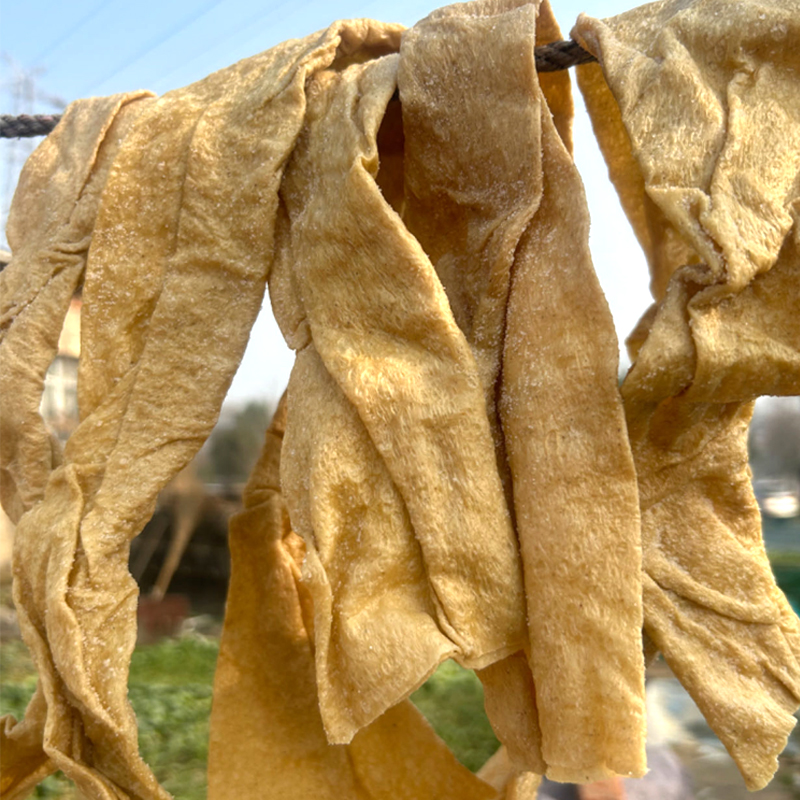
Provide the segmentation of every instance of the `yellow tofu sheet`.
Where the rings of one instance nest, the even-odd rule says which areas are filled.
[[[599,141],[625,209],[648,256],[656,305],[647,313],[628,342],[634,362],[622,388],[638,479],[642,518],[645,631],[700,706],[710,724],[735,759],[750,789],[760,789],[771,779],[800,704],[800,626],[774,580],[764,548],[747,459],[747,431],[754,398],[764,394],[800,394],[800,329],[797,312],[800,158],[800,94],[797,90],[797,4],[780,2],[667,1],[646,6],[602,22],[581,16],[573,33],[601,64],[579,68],[580,81]]]
[[[137,589],[127,570],[128,546],[152,514],[158,493],[195,454],[212,429],[262,301],[272,259],[278,183],[303,121],[306,76],[341,59],[384,52],[399,36],[399,28],[353,22],[283,45],[156,100],[140,94],[76,102],[26,165],[10,218],[9,239],[15,256],[2,275],[2,372],[3,390],[2,499],[17,526],[14,547],[14,596],[23,636],[36,662],[41,681],[24,721],[2,720],[3,795],[21,798],[47,773],[61,768],[88,798],[167,797],[138,755],[135,719],[127,699],[127,670],[135,638]],[[37,413],[43,382],[72,293],[83,283],[82,349],[79,370],[80,425],[62,452],[49,438]]]
[[[369,800],[435,798],[458,800],[488,800],[497,796],[497,790],[462,766],[409,701],[402,701],[357,734],[349,745],[331,745],[326,738],[317,697],[314,657],[313,610],[310,593],[301,578],[305,544],[291,529],[288,514],[282,501],[279,482],[281,447],[286,416],[285,402],[281,404],[267,433],[264,449],[244,492],[244,510],[230,521],[232,575],[215,681],[209,749],[209,799],[218,800],[262,797],[267,790],[270,797]],[[499,777],[501,789],[507,783],[510,769],[506,764]]]
[[[0,497],[16,527],[13,596],[41,681],[24,721],[2,721],[2,794],[20,798],[48,772],[61,768],[88,798],[166,797],[139,755],[125,681],[135,634],[136,587],[127,571],[128,545],[152,513],[158,492],[191,459],[211,431],[269,282],[271,303],[286,340],[296,350],[279,468],[273,441],[248,489],[247,508],[232,526],[235,571],[212,722],[212,794],[257,793],[252,763],[269,749],[282,754],[267,767],[286,790],[324,793],[325,782],[355,796],[525,796],[535,790],[535,773],[577,782],[645,772],[642,632],[667,657],[755,789],[769,781],[800,702],[800,628],[768,567],[747,465],[746,434],[754,397],[800,393],[800,316],[797,311],[800,138],[796,3],[667,0],[602,22],[581,16],[574,34],[601,62],[581,69],[581,84],[613,180],[649,260],[655,303],[630,339],[634,364],[619,395],[614,327],[588,257],[588,212],[571,154],[571,99],[567,76],[536,76],[533,47],[561,37],[547,3],[482,0],[439,9],[412,29],[357,20],[284,44],[158,99],[142,93],[77,102],[25,166],[8,227],[14,257],[0,279]],[[448,657],[480,673],[489,716],[505,747],[478,780],[460,768],[405,700]],[[79,381],[80,425],[62,451],[37,416],[43,381],[70,298],[81,285],[84,303]],[[297,669],[260,673],[250,646]],[[270,596],[284,615],[252,617],[250,606]],[[237,755],[235,719],[257,733]],[[278,468],[290,526],[276,488]],[[253,690],[251,709],[237,679]]]
[[[566,780],[587,781],[610,774],[640,775],[644,771],[643,662],[641,648],[641,557],[634,472],[617,385],[617,355],[612,322],[589,260],[587,214],[580,181],[539,86],[533,62],[537,8],[526,3],[477,3],[443,8],[404,35],[400,55],[315,76],[304,130],[280,189],[286,213],[278,223],[278,260],[269,283],[276,316],[298,356],[291,380],[282,478],[292,523],[308,544],[304,576],[314,598],[317,676],[323,720],[331,742],[347,742],[356,731],[413,690],[449,655],[478,670],[522,652],[535,694],[486,679],[487,693],[507,693],[490,702],[495,724],[527,746],[507,742],[518,767]],[[547,84],[564,137],[569,141],[569,92],[565,77]],[[543,36],[558,37],[545,6]],[[402,117],[390,108],[397,87]]]

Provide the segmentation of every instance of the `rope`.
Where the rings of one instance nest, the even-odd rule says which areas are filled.
[[[48,134],[53,130],[60,119],[61,115],[22,115],[18,116],[6,115],[0,115],[0,138],[14,138],[44,136]]]
[[[575,66],[596,61],[597,59],[573,40],[565,40],[534,48],[536,68],[538,72],[553,72],[563,70]]]
[[[565,40],[535,48],[535,63],[538,72],[553,72],[563,70],[578,65],[596,61],[595,57],[583,49],[574,40]],[[60,115],[0,115],[0,138],[15,138],[43,136],[49,134],[56,126],[61,117]]]

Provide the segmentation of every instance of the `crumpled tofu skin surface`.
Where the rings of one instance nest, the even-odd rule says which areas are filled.
[[[2,501],[17,523],[14,548],[14,597],[24,638],[36,661],[41,681],[23,722],[5,718],[1,732],[3,797],[22,797],[48,773],[62,769],[88,798],[167,797],[138,755],[135,720],[127,698],[127,669],[134,642],[137,589],[127,570],[128,546],[152,514],[158,492],[190,460],[210,433],[260,307],[273,257],[273,236],[279,180],[302,124],[306,76],[343,58],[397,49],[400,28],[362,23],[336,24],[323,33],[285,44],[158,99],[135,95],[77,101],[25,166],[7,232],[15,256],[2,275],[2,338],[0,342],[4,387],[20,385],[20,392],[3,392],[2,403],[18,407],[3,418]],[[82,349],[79,370],[80,424],[62,452],[47,436],[37,412],[46,368],[54,353],[63,318],[75,287],[83,285]]]
[[[230,521],[232,573],[215,682],[209,749],[209,797],[214,800],[261,797],[266,786],[273,797],[369,800],[383,798],[441,798],[485,800],[496,797],[496,790],[461,765],[408,699],[401,702],[358,733],[349,745],[338,746],[327,743],[317,700],[313,636],[314,607],[301,575],[305,544],[292,530],[280,490],[279,474],[286,405],[282,402],[272,421],[261,456],[244,492],[244,510]],[[509,766],[500,776],[501,787],[508,781]]]
[[[16,523],[14,594],[24,636],[39,669],[41,683],[23,721],[3,720],[3,794],[21,798],[45,775],[61,768],[90,799],[167,797],[138,753],[126,682],[135,633],[137,590],[127,570],[129,544],[151,516],[159,492],[199,449],[213,427],[268,284],[275,315],[297,359],[290,383],[280,475],[293,532],[275,540],[279,500],[255,501],[234,524],[231,541],[257,536],[266,575],[253,596],[274,590],[304,621],[290,633],[270,617],[276,656],[292,637],[304,698],[281,695],[281,720],[301,705],[308,715],[285,728],[311,783],[326,770],[365,796],[425,793],[438,780],[453,796],[532,798],[541,771],[581,781],[613,771],[639,775],[644,769],[640,554],[632,458],[623,427],[612,323],[588,259],[586,208],[571,158],[571,98],[567,76],[536,76],[532,46],[561,37],[548,4],[485,1],[437,11],[403,38],[401,27],[363,21],[336,23],[322,33],[291,41],[158,99],[145,93],[78,101],[26,165],[8,227],[14,258],[2,275],[2,321],[3,405],[0,496]],[[482,672],[493,720],[508,746],[487,765],[487,783],[466,774],[404,700],[449,656]],[[48,435],[37,409],[63,317],[77,287],[83,298],[79,392],[80,424],[63,449]],[[243,579],[235,574],[212,729],[225,730],[225,648],[239,636],[236,607]],[[557,475],[582,476],[538,506],[526,474],[544,473],[548,453],[559,456]],[[228,791],[219,748],[226,737],[213,734],[212,791]],[[570,229],[559,230],[558,187],[572,193]],[[571,543],[550,588],[548,562],[563,541]],[[599,645],[609,656],[609,666],[583,673]],[[598,327],[568,333],[578,308]],[[561,275],[581,284],[568,298],[556,285]],[[570,650],[560,629],[567,615],[575,626]],[[547,452],[530,445],[539,435],[553,444]],[[493,680],[508,665],[518,681]],[[574,244],[562,265],[557,252],[567,240]],[[269,693],[263,674],[248,678]],[[593,602],[580,603],[588,580]],[[598,474],[593,497],[583,494]],[[287,768],[282,755],[269,769]],[[576,429],[559,443],[568,422]]]
[[[616,350],[611,319],[587,256],[587,215],[579,179],[536,79],[531,45],[535,40],[535,7],[529,4],[479,3],[439,10],[404,35],[399,55],[314,76],[304,130],[283,178],[271,294],[278,321],[298,355],[289,386],[287,428],[281,470],[292,525],[308,544],[303,577],[314,599],[317,678],[322,716],[330,740],[342,743],[419,685],[448,656],[481,670],[519,653],[544,701],[507,683],[484,682],[497,696],[495,726],[530,744],[541,713],[547,720],[540,746],[509,747],[519,768],[582,781],[610,774],[641,774],[645,769],[638,510],[632,461],[616,381]],[[568,140],[569,90],[563,79],[546,86]],[[541,475],[560,491],[537,492],[531,474]],[[571,544],[556,573],[548,566],[568,540]],[[574,314],[590,314],[593,325],[574,330]],[[595,665],[598,646],[609,654],[608,669]],[[573,209],[562,233],[558,222],[568,204]],[[557,454],[535,446],[551,439]],[[402,115],[390,99],[398,88]]]
[[[282,45],[157,99],[145,92],[78,101],[26,164],[8,223],[13,260],[0,276],[0,500],[16,524],[13,599],[41,680],[23,721],[4,718],[0,734],[2,796],[21,799],[44,776],[60,768],[92,799],[168,797],[141,758],[126,687],[138,593],[127,567],[129,545],[153,513],[158,494],[209,437],[268,286],[275,317],[297,358],[286,394],[231,530],[233,570],[211,721],[210,796],[260,797],[265,782],[287,796],[534,798],[539,775],[577,783],[646,772],[643,640],[662,651],[737,761],[750,789],[769,781],[800,702],[800,626],[769,571],[747,465],[746,436],[753,400],[761,394],[800,394],[800,325],[797,313],[800,102],[796,87],[798,15],[789,2],[662,1],[602,22],[581,16],[574,34],[600,61],[580,69],[580,81],[612,179],[648,257],[655,302],[628,341],[635,363],[619,392],[615,330],[589,258],[587,205],[571,153],[572,98],[567,74],[537,76],[533,46],[562,38],[547,1],[480,0],[439,9],[412,29],[354,20]],[[447,657],[476,670],[484,686],[488,716],[504,746],[476,777],[462,768],[406,700]],[[83,298],[79,391],[80,425],[63,448],[48,433],[37,411],[64,315],[77,288]]]
[[[774,580],[761,538],[761,523],[747,462],[747,432],[754,397],[800,394],[800,325],[797,310],[800,178],[800,102],[796,73],[800,60],[796,46],[800,25],[796,4],[781,2],[666,1],[644,6],[603,22],[582,16],[572,34],[599,59],[599,64],[579,68],[579,82],[620,199],[647,254],[656,302],[628,341],[634,363],[622,388],[639,486],[643,546],[645,631],[691,694],[739,766],[749,789],[760,789],[771,779],[800,704],[800,625]]]
[[[289,407],[282,479],[293,524],[309,544],[305,573],[314,599],[320,706],[331,741],[347,742],[358,729],[419,686],[445,657],[459,656],[466,665],[489,663],[523,645],[524,623],[521,571],[513,530],[497,470],[481,382],[471,350],[454,320],[432,265],[385,200],[365,164],[377,167],[375,139],[383,110],[396,89],[397,56],[348,68],[343,74],[321,73],[307,116],[309,120],[280,190],[289,216],[289,229],[279,228],[279,251],[289,253],[296,297],[302,298],[310,340],[300,344],[289,386]],[[291,246],[282,246],[284,233],[291,235]]]

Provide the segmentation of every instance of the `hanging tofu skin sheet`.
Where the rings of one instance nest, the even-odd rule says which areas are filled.
[[[82,280],[101,194],[120,143],[131,123],[147,104],[142,102],[150,93],[142,92],[77,102],[70,106],[56,130],[37,148],[22,170],[9,214],[6,234],[14,253],[13,265],[0,272],[0,426],[0,493],[5,511],[14,523],[41,498],[50,472],[60,460],[60,447],[51,440],[39,411],[45,373],[56,354],[61,327],[73,295]]]
[[[244,492],[245,510],[230,520],[232,573],[214,689],[209,752],[209,800],[238,800],[263,796],[264,786],[275,797],[366,800],[436,798],[443,800],[490,800],[497,791],[464,768],[409,701],[403,701],[358,733],[349,745],[330,745],[327,740],[317,700],[314,657],[313,609],[308,589],[300,579],[305,547],[301,538],[292,531],[279,488],[280,456],[287,406],[282,401],[268,430],[264,449]]]
[[[43,497],[50,473],[62,461],[61,444],[49,435],[39,411],[46,370],[56,354],[61,327],[74,292],[83,279],[87,255],[100,198],[121,139],[150,101],[146,92],[76,102],[68,108],[58,128],[37,149],[23,168],[8,221],[7,236],[15,254],[12,262],[0,275],[0,489],[5,512],[17,523]],[[59,713],[69,719],[69,708],[57,699],[54,673],[45,669],[22,724],[7,715],[0,726],[0,793],[10,798],[25,797],[37,783],[58,768],[43,747],[49,705],[58,704]],[[47,643],[30,632],[44,621],[29,602],[16,600],[22,633],[38,664],[46,662]],[[42,547],[41,543],[25,541],[26,527],[16,531],[17,583],[25,577],[19,566],[29,547]],[[60,726],[51,720],[49,737]],[[34,591],[42,592],[42,574]],[[67,568],[73,555],[65,554]]]
[[[761,536],[761,525],[747,463],[747,431],[754,399],[762,394],[800,394],[800,332],[797,295],[800,170],[800,99],[796,84],[800,22],[794,4],[779,2],[670,2],[652,4],[602,22],[581,16],[573,34],[601,63],[579,69],[580,81],[598,138],[625,208],[648,255],[656,304],[646,315],[629,341],[634,364],[622,388],[640,488],[643,545],[645,630],[689,691],[735,760],[751,790],[762,788],[771,779],[800,704],[800,624],[774,580]]]
[[[637,777],[646,772],[645,745],[644,670],[641,636],[641,552],[635,476],[617,384],[617,351],[612,319],[591,267],[588,248],[588,214],[575,199],[584,196],[577,172],[548,118],[543,120],[543,158],[545,181],[543,200],[518,249],[507,322],[500,409],[513,480],[517,527],[525,568],[531,665],[542,732],[542,753],[550,778],[578,782],[597,780],[616,774]]]
[[[270,285],[276,316],[289,342],[298,352],[289,387],[289,412],[281,475],[293,526],[308,544],[305,573],[314,600],[317,678],[322,716],[330,741],[341,743],[419,686],[446,657],[454,656],[467,666],[482,667],[521,648],[526,637],[521,567],[512,524],[498,471],[479,368],[430,260],[378,188],[377,134],[396,85],[397,55],[317,75],[311,88],[307,122],[280,189],[287,215],[278,228],[280,258]]]
[[[306,77],[340,58],[364,58],[397,45],[398,27],[343,23],[303,40],[293,41],[219,72],[198,83],[145,104],[121,142],[106,177],[85,270],[79,387],[80,425],[67,443],[62,463],[51,472],[41,497],[42,425],[18,425],[8,433],[20,443],[4,445],[3,458],[30,452],[31,471],[19,476],[13,460],[2,465],[19,489],[8,491],[12,512],[42,497],[19,518],[14,551],[14,594],[24,638],[34,655],[41,686],[21,727],[6,719],[3,740],[21,744],[3,748],[4,776],[11,775],[10,796],[20,796],[48,771],[61,768],[90,799],[167,797],[138,755],[135,719],[127,699],[128,664],[134,643],[137,589],[127,570],[129,543],[151,516],[158,493],[194,455],[210,433],[260,307],[271,263],[278,183],[303,121]],[[24,233],[26,243],[5,271],[3,307],[13,309],[8,336],[36,310],[38,300],[65,309],[78,278],[71,272],[67,288],[54,280],[27,306],[26,270],[36,281],[51,268],[58,274],[81,269],[68,260],[50,260],[50,245],[91,233],[90,207],[83,208],[79,175],[63,186],[65,208],[53,213],[67,225],[55,232],[43,223]],[[93,160],[107,123],[79,107],[65,116],[61,137],[68,145],[89,136],[87,143],[56,158]],[[48,189],[50,142],[46,142],[44,165],[15,200],[15,213]],[[47,320],[42,344],[52,354],[58,323]],[[9,356],[9,371],[24,372],[28,366]],[[45,756],[35,754],[38,737]],[[50,266],[30,266],[36,258]]]
[[[458,322],[475,354],[497,443],[497,462],[513,506],[523,562],[529,636],[528,661],[518,655],[481,670],[490,718],[517,765],[561,780],[587,781],[613,774],[640,775],[645,771],[643,664],[641,642],[641,558],[635,478],[617,383],[617,345],[611,316],[591,266],[588,247],[588,215],[580,180],[546,102],[552,98],[568,146],[571,109],[568,75],[552,76],[543,92],[535,71],[532,43],[560,38],[548,4],[486,3],[440,9],[403,36],[399,80],[405,137],[406,223],[432,260]]]

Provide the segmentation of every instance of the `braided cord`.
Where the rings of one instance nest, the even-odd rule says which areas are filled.
[[[552,72],[564,70],[574,66],[596,61],[597,59],[573,40],[564,40],[535,48],[535,56],[536,68],[538,72]]]
[[[22,115],[18,116],[6,115],[0,115],[0,138],[14,138],[44,136],[48,134],[54,129],[61,117],[60,115]]]

